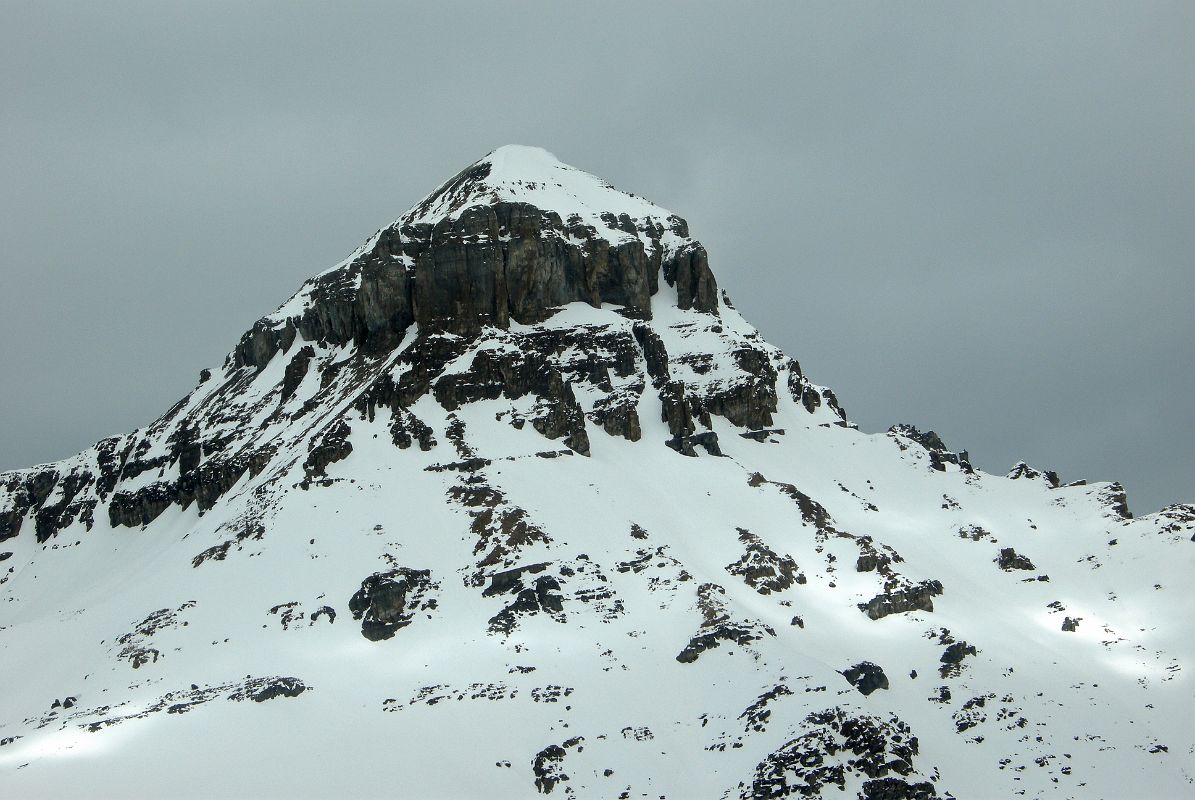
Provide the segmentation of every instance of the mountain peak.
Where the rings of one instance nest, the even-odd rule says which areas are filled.
[[[492,170],[492,176],[504,179],[508,177],[525,179],[548,178],[558,172],[563,171],[582,172],[573,167],[560,161],[554,154],[543,148],[528,145],[508,144],[495,149],[474,163],[488,163]]]
[[[235,365],[261,367],[299,335],[337,345],[351,343],[375,355],[396,347],[410,327],[469,336],[488,326],[507,328],[511,322],[535,325],[569,304],[610,305],[633,319],[651,319],[654,303],[719,315],[718,289],[703,245],[691,238],[685,220],[641,198],[619,191],[598,177],[561,163],[545,149],[507,144],[459,172],[338,265],[308,281],[298,293],[247,333],[234,353]]]
[[[474,164],[428,198],[444,212],[398,220],[252,328],[225,363],[152,424],[56,463],[0,474],[0,723],[0,777],[9,796],[173,796],[382,796],[400,786],[411,796],[594,796],[919,798],[1190,796],[1192,597],[1189,586],[1195,506],[1179,505],[1133,520],[1119,484],[1066,484],[1021,464],[1008,477],[984,474],[932,432],[904,424],[871,436],[849,424],[835,397],[719,299],[702,249],[679,218],[628,212],[628,197],[532,148],[505,147]]]
[[[662,221],[674,216],[671,212],[637,196],[619,190],[599,177],[561,162],[555,155],[543,148],[512,144],[499,147],[463,170],[417,204],[399,220],[407,224],[435,223],[446,217],[452,218],[473,205],[491,205],[497,203],[526,203],[543,210],[555,212],[564,222],[573,219],[596,229],[607,228],[602,215],[625,216],[635,220],[653,219]],[[623,240],[634,234],[614,228],[616,239]]]

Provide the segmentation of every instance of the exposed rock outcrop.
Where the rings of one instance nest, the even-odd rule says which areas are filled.
[[[939,667],[940,677],[946,678],[958,675],[961,670],[964,659],[968,656],[974,656],[978,653],[976,647],[964,641],[957,641],[948,645],[940,657],[941,666]]]
[[[559,621],[563,620],[563,598],[560,593],[561,586],[557,578],[549,574],[542,574],[549,564],[541,563],[496,573],[490,576],[490,583],[483,592],[483,596],[513,595],[514,599],[489,620],[489,628],[492,633],[507,635],[513,632],[520,616],[543,612]],[[532,585],[527,587],[523,579],[528,580]],[[530,575],[538,575],[532,581]]]
[[[633,221],[624,214],[605,221],[609,229],[631,233],[632,237],[605,237],[600,230],[523,202],[479,202],[433,224],[410,221],[419,214],[410,214],[377,235],[370,246],[344,267],[312,279],[300,294],[309,300],[296,315],[260,320],[242,339],[234,351],[232,365],[261,369],[278,351],[287,352],[297,338],[337,346],[351,343],[363,352],[377,354],[393,348],[413,323],[423,331],[472,336],[488,325],[506,329],[512,320],[524,324],[543,322],[556,308],[577,301],[599,307],[606,302],[624,307],[629,316],[650,319],[650,297],[658,291],[660,272],[677,289],[679,306],[717,315],[718,292],[703,246],[694,242],[666,255],[660,240],[666,231],[680,237],[688,226],[678,218]]]
[[[1061,481],[1057,473],[1053,471],[1043,471],[1035,469],[1024,462],[1020,461],[1011,468],[1006,477],[1013,479],[1043,480],[1052,488],[1057,488],[1061,485]]]
[[[725,589],[717,584],[705,583],[697,588],[697,606],[703,618],[700,628],[676,657],[677,662],[692,663],[704,652],[716,648],[723,640],[745,646],[762,638],[764,634],[775,636],[775,631],[769,627],[756,622],[743,621],[733,622],[721,598],[725,595]]]
[[[933,781],[916,773],[915,758],[919,751],[918,738],[906,723],[894,716],[888,719],[867,715],[854,716],[842,707],[809,714],[793,731],[793,738],[765,758],[755,769],[752,779],[743,786],[740,796],[743,800],[792,796],[816,797],[831,786],[845,791],[848,779],[864,778],[864,798],[915,798],[919,800],[938,800]]]
[[[1014,548],[1010,547],[1001,549],[996,561],[1000,569],[1005,571],[1018,570],[1035,570],[1036,568],[1032,561],[1025,556],[1017,553]]]
[[[431,596],[438,587],[431,579],[429,570],[415,570],[402,567],[390,571],[371,575],[362,582],[361,587],[349,600],[349,607],[354,619],[362,621],[362,635],[373,642],[392,638],[396,631],[411,624],[416,613],[434,609],[438,602]]]
[[[858,604],[859,609],[865,613],[871,620],[878,620],[895,613],[901,613],[918,610],[933,611],[933,597],[942,594],[943,588],[941,581],[927,580],[914,585],[883,592],[867,602]]]
[[[910,441],[919,445],[930,454],[930,467],[938,471],[946,471],[948,464],[954,465],[961,471],[969,474],[975,472],[969,461],[968,451],[951,452],[935,431],[922,432],[914,426],[906,424],[897,424],[890,427],[888,432],[904,450],[903,441]]]
[[[806,584],[806,577],[800,571],[798,566],[791,556],[778,554],[770,548],[757,536],[744,529],[739,528],[739,540],[746,546],[742,558],[726,567],[727,572],[740,577],[750,586],[762,595],[766,595],[787,589],[796,584]]]

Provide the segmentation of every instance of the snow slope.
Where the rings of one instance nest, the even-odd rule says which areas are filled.
[[[1193,795],[1191,572],[1195,559],[1195,507],[1180,505],[1133,520],[1117,484],[1068,484],[1021,464],[1008,477],[983,474],[933,436],[906,427],[868,435],[847,422],[832,392],[809,382],[793,359],[763,341],[722,295],[713,309],[694,307],[678,255],[698,246],[675,216],[532,148],[507,146],[472,165],[254,328],[224,363],[157,422],[62,462],[0,475],[0,786],[9,797],[776,797],[1185,797]],[[407,295],[379,291],[376,269],[410,282],[449,280],[438,238],[468,211],[526,204],[544,216],[533,245],[554,238],[536,264],[598,264],[595,240],[637,251],[663,274],[645,309],[597,300],[555,306],[545,319],[515,309],[472,326],[403,316]],[[509,274],[520,238],[509,226],[503,235],[451,241],[462,261]],[[583,277],[603,290],[640,278],[631,262],[604,262]],[[571,240],[549,224],[551,216],[587,235]],[[387,242],[421,242],[403,258]]]

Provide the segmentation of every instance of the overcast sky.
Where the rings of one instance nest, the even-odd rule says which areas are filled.
[[[193,387],[199,368],[219,364],[244,329],[456,171],[503,143],[533,144],[679,213],[708,248],[715,273],[746,317],[800,362],[813,380],[836,389],[850,417],[870,432],[904,421],[935,430],[985,469],[1003,474],[1018,458],[1074,478],[1121,480],[1137,513],[1195,498],[1195,290],[1195,3],[912,4],[354,3],[334,3],[0,3],[0,469],[57,459],[152,420]]]

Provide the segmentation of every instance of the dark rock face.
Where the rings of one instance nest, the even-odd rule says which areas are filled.
[[[660,386],[670,381],[669,359],[668,354],[661,338],[645,324],[636,323],[633,328],[633,334],[644,355],[646,370],[655,385]]]
[[[658,291],[660,271],[678,292],[680,306],[717,315],[718,291],[703,248],[697,243],[686,245],[663,262],[660,241],[666,227],[652,220],[640,229],[626,214],[605,220],[610,228],[636,234],[636,239],[611,243],[594,229],[523,202],[499,202],[469,207],[433,225],[399,223],[379,233],[371,248],[345,267],[316,277],[303,288],[312,300],[301,313],[280,323],[265,318],[244,335],[233,354],[233,366],[260,369],[279,351],[288,351],[297,337],[334,345],[355,344],[363,353],[378,354],[396,346],[409,326],[417,322],[421,330],[472,336],[488,325],[506,329],[511,320],[526,324],[542,322],[556,308],[572,302],[585,302],[597,308],[604,302],[623,306],[629,316],[650,319],[650,297]],[[688,230],[683,220],[673,216],[666,221],[670,231]]]
[[[47,503],[51,489],[42,493],[42,489],[51,483],[47,473],[36,474],[29,488],[29,498],[42,506],[34,515],[37,542],[44,542],[77,519],[82,520],[89,531],[93,523],[93,513],[98,501],[93,497],[87,497],[87,491],[95,482],[90,470],[76,468],[60,480],[52,480],[60,497],[55,503]],[[40,487],[36,485],[40,480],[44,481]]]
[[[412,307],[412,280],[401,263],[390,260],[393,238],[382,237],[372,252],[363,255],[344,269],[326,273],[307,282],[312,301],[298,317],[287,319],[281,326],[263,318],[243,337],[232,354],[235,367],[248,366],[260,370],[279,351],[287,352],[299,334],[306,340],[341,345],[353,343],[365,353],[378,354],[394,347],[415,318]]]
[[[631,375],[635,368],[635,344],[629,337],[582,331],[567,332],[544,331],[519,337],[519,350],[484,350],[477,353],[467,371],[442,376],[433,385],[436,400],[446,409],[452,411],[467,403],[502,397],[516,399],[529,395],[538,399],[529,421],[536,430],[549,439],[561,438],[574,451],[587,456],[590,446],[585,427],[585,416],[573,392],[572,381],[565,373],[565,369],[610,390],[609,369],[621,376]],[[636,440],[639,429],[634,395],[622,397],[611,395],[594,410],[608,432]],[[557,367],[551,360],[570,347],[589,351],[584,359]],[[597,356],[598,350],[613,355]]]
[[[662,386],[659,393],[661,405],[661,420],[668,424],[669,432],[674,437],[682,437],[694,432],[693,412],[685,395],[685,384],[681,381],[670,381]]]
[[[668,446],[685,455],[696,456],[695,446],[702,446],[712,455],[722,455],[713,430],[697,432],[698,423],[708,429],[712,427],[712,415],[722,416],[735,425],[757,430],[770,427],[777,407],[776,387],[778,376],[765,351],[744,346],[733,353],[736,371],[732,378],[702,386],[692,386],[680,380],[667,380],[668,371],[657,369],[653,381],[657,389],[661,407],[661,420],[667,424],[671,437],[667,442]],[[691,367],[698,371],[707,367],[691,362]],[[644,347],[652,347],[649,339],[643,335]]]
[[[594,422],[602,426],[606,433],[612,436],[619,436],[630,441],[640,441],[642,434],[637,408],[638,396],[611,397],[597,401],[590,415]]]
[[[544,562],[494,573],[490,577],[490,583],[482,592],[483,596],[493,596],[505,594],[517,594],[525,588],[524,577],[543,573],[550,564]]]
[[[329,606],[324,605],[310,614],[310,619],[311,623],[314,623],[322,617],[326,617],[330,624],[334,624],[337,615],[335,610]]]
[[[349,439],[351,432],[349,425],[343,419],[337,421],[312,442],[308,457],[304,464],[304,469],[309,479],[326,475],[326,469],[329,464],[345,459],[352,451],[352,445]]]
[[[867,572],[876,571],[880,563],[881,556],[876,553],[864,553],[859,556],[856,563],[856,572]]]
[[[392,418],[389,430],[391,435],[392,442],[401,449],[410,448],[412,444],[417,442],[420,450],[425,451],[431,450],[435,446],[436,442],[432,429],[416,416],[405,409],[397,408],[392,413]]]
[[[88,490],[94,483],[92,474],[88,469],[76,468],[62,477],[59,470],[54,468],[35,469],[0,475],[0,491],[6,494],[9,507],[0,513],[0,541],[15,537],[20,531],[27,516],[33,516],[38,541],[43,542],[59,530],[78,519],[84,522],[90,531],[93,520],[91,515],[97,502]],[[54,503],[46,504],[56,490],[58,497]]]
[[[429,570],[415,570],[407,568],[400,568],[383,573],[375,573],[363,581],[361,587],[349,600],[349,607],[354,619],[362,621],[362,635],[373,642],[392,638],[396,631],[410,624],[417,612],[436,608],[436,600],[427,598],[439,585],[431,581]]]
[[[881,667],[871,662],[862,662],[845,670],[841,673],[848,682],[866,696],[879,689],[888,690],[889,682]]]
[[[713,314],[717,313],[718,298],[717,285],[713,275],[709,268],[707,253],[699,243],[678,252],[664,267],[664,279],[676,288],[678,296],[678,306],[682,309],[694,309]]]
[[[176,485],[176,500],[184,509],[195,501],[200,512],[207,511],[245,475],[256,476],[268,463],[273,454],[272,449],[264,448],[240,453],[235,455],[207,460],[196,469],[181,476]]]
[[[700,394],[688,389],[682,381],[674,381],[664,384],[660,390],[663,418],[673,436],[682,436],[694,431],[694,419],[709,428],[711,414],[723,416],[735,425],[752,429],[766,428],[771,426],[777,406],[776,386],[778,375],[765,352],[751,348],[741,348],[733,353],[736,365],[742,371],[734,379],[706,389]]]
[[[550,794],[558,783],[569,779],[567,774],[563,773],[561,766],[566,754],[564,748],[558,745],[550,745],[537,753],[532,762],[532,769],[535,776],[535,785],[538,792],[544,794]]]
[[[1101,490],[1098,495],[1098,499],[1108,510],[1111,514],[1126,520],[1130,520],[1134,517],[1129,510],[1127,502],[1127,495],[1122,485],[1118,482],[1114,482]]]
[[[1014,548],[1010,547],[1001,549],[996,561],[1000,569],[1007,571],[1016,570],[1036,570],[1035,565],[1026,557],[1017,553]]]
[[[234,455],[210,457],[186,471],[173,481],[159,481],[132,492],[118,491],[111,495],[108,506],[110,524],[114,526],[140,527],[149,524],[174,503],[186,508],[194,501],[200,511],[207,511],[246,474],[256,476],[266,467],[274,453],[269,446],[260,448],[248,448]],[[133,466],[132,475],[140,474],[139,467]]]
[[[0,512],[0,542],[12,538],[19,534],[23,521],[23,517],[21,513],[15,510]]]
[[[861,603],[857,606],[873,620],[878,620],[891,614],[918,610],[933,611],[932,597],[939,595],[944,591],[940,581],[928,580],[915,585],[882,593],[866,603]]]
[[[292,396],[308,372],[311,361],[315,354],[314,347],[307,345],[300,349],[287,365],[285,371],[280,394],[280,401],[284,402]]]
[[[154,483],[132,493],[118,492],[113,495],[108,506],[110,522],[113,527],[122,526],[134,527],[148,525],[177,500],[178,495],[176,485],[169,483]]]

